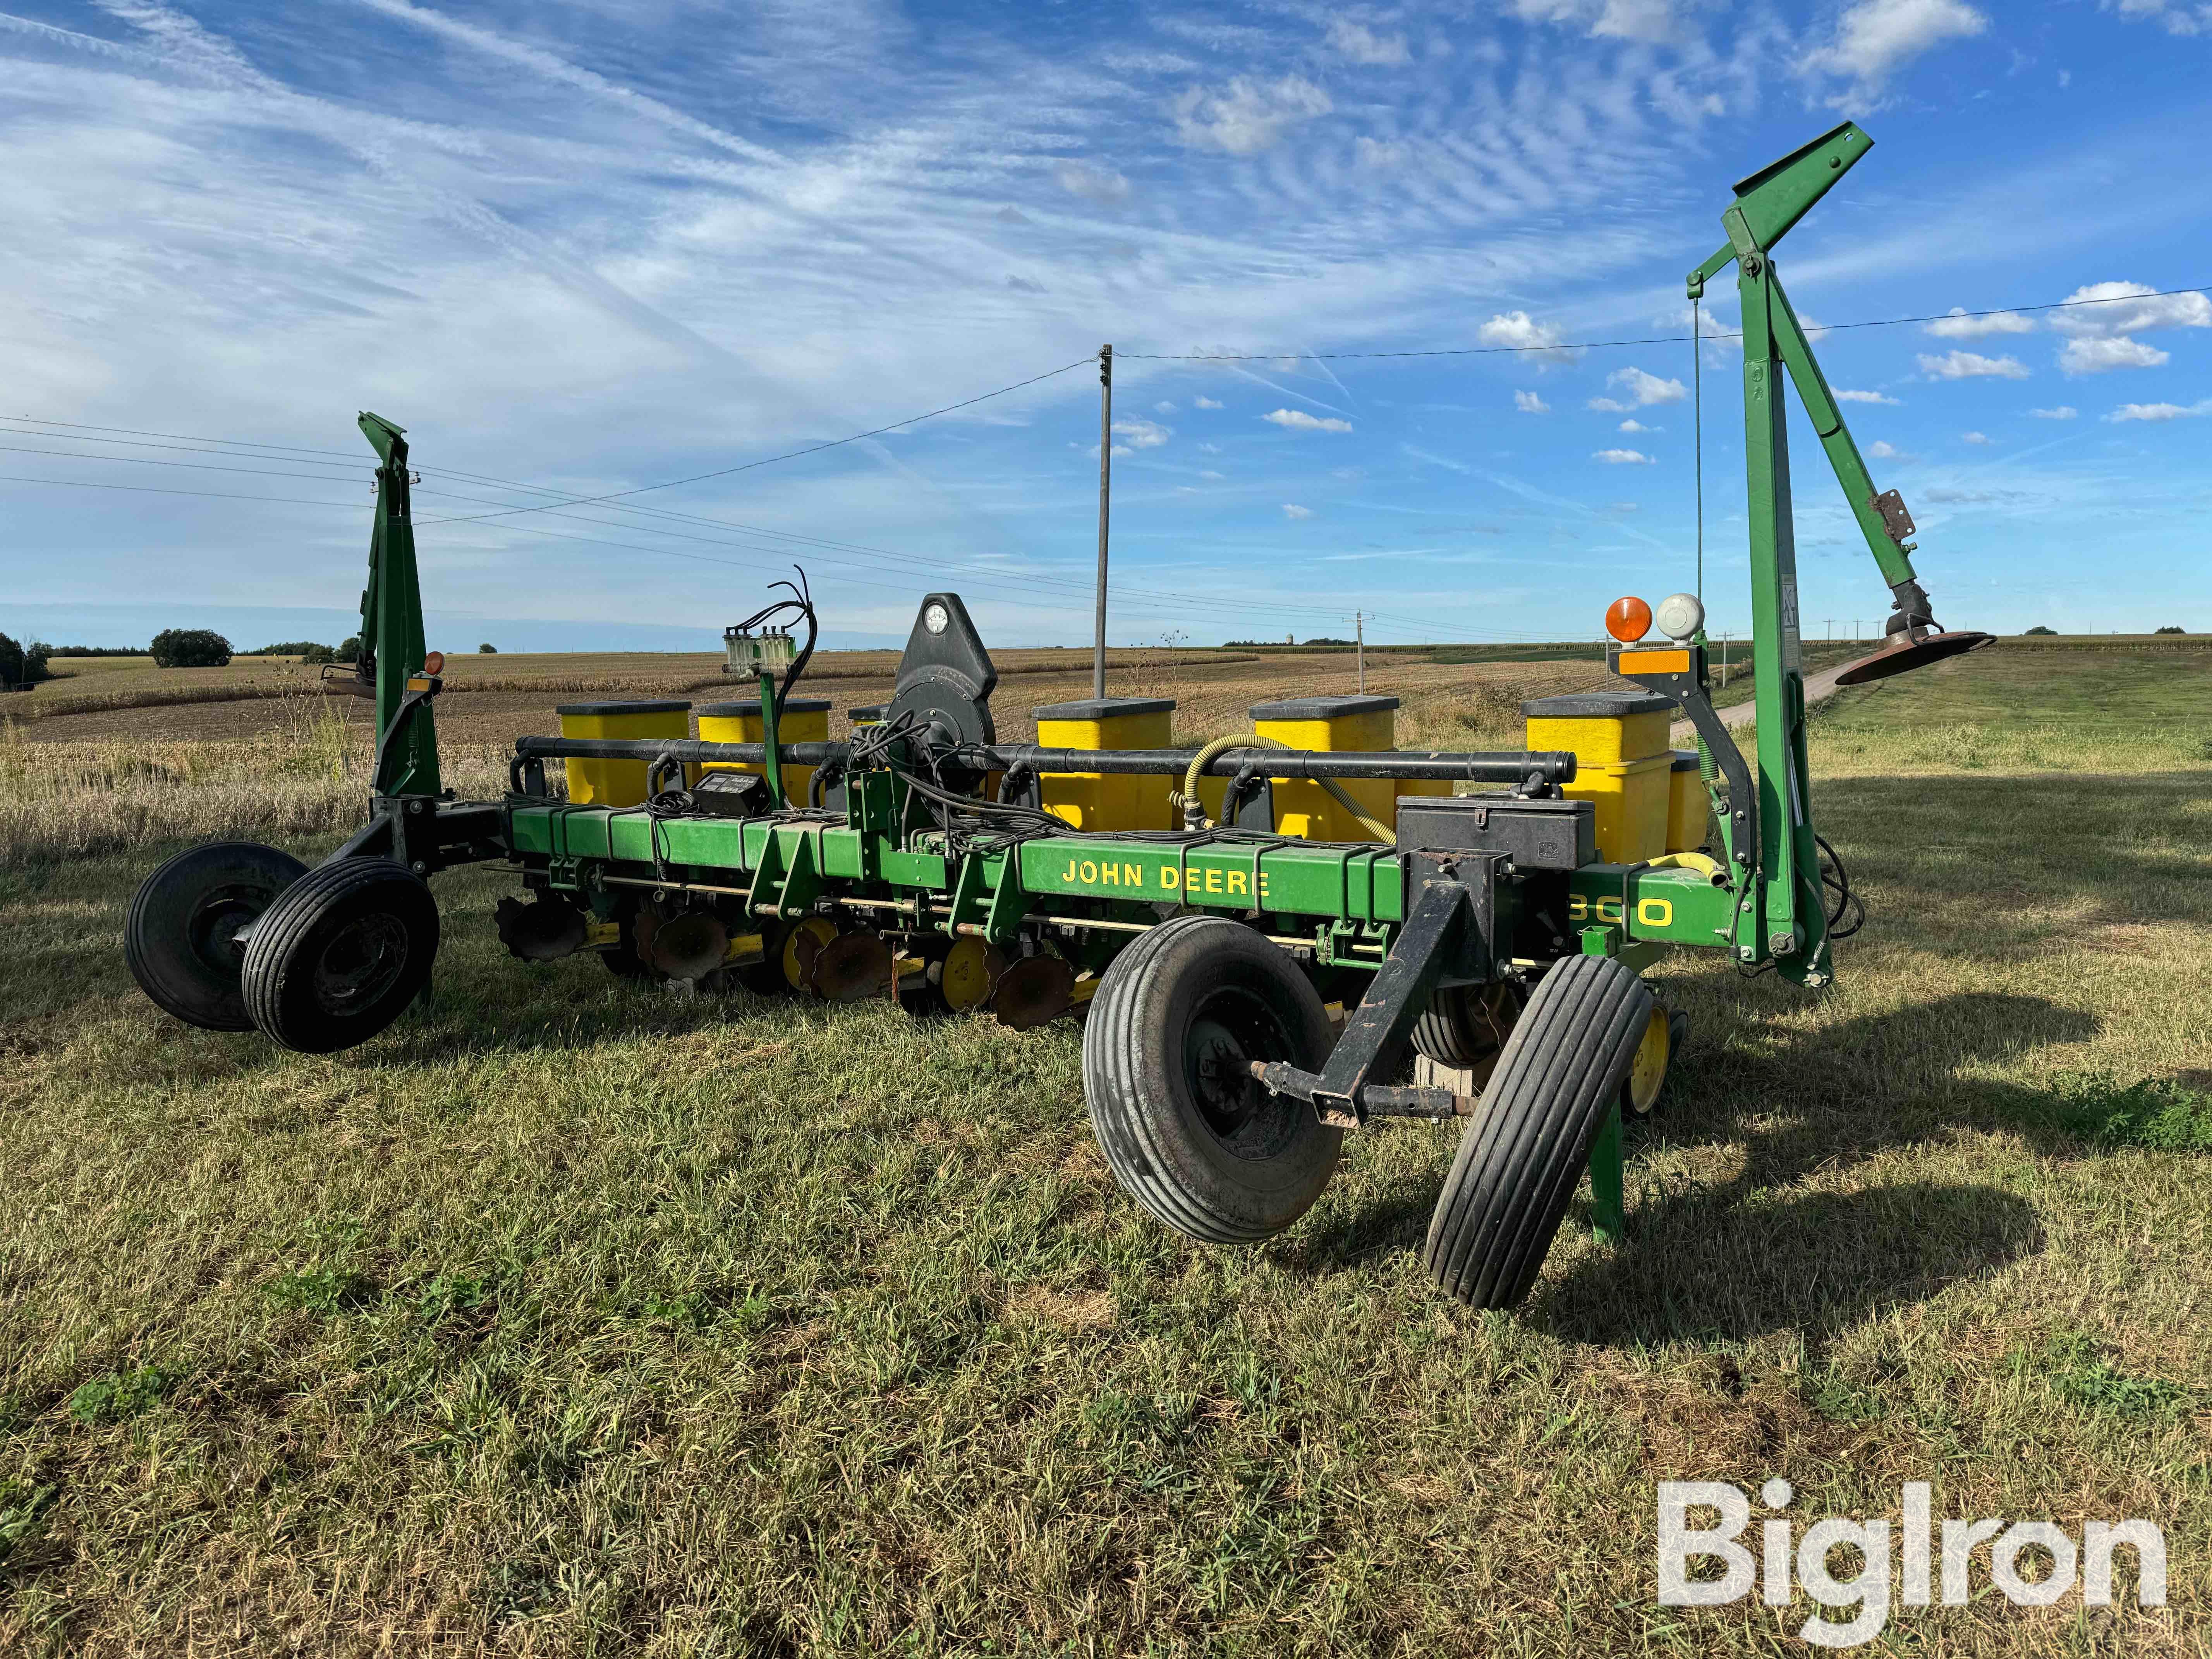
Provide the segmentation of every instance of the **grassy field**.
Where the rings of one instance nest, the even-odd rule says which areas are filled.
[[[315,1060],[168,1022],[135,994],[119,960],[121,907],[148,866],[195,836],[244,832],[314,855],[359,811],[360,732],[325,718],[217,742],[0,742],[0,1653],[1701,1655],[1790,1652],[1810,1605],[1662,1610],[1653,1603],[1653,1487],[1667,1478],[1795,1482],[1796,1515],[1893,1514],[1901,1481],[1930,1480],[1938,1516],[2155,1519],[2172,1551],[2170,1607],[1900,1609],[1881,1650],[1933,1655],[2202,1654],[2212,1624],[2212,659],[1990,652],[1841,697],[1815,716],[1815,801],[1871,912],[1824,996],[1685,959],[1655,974],[1695,1025],[1656,1122],[1631,1133],[1631,1241],[1602,1249],[1571,1216],[1532,1300],[1515,1316],[1470,1314],[1432,1290],[1415,1254],[1452,1140],[1411,1125],[1357,1138],[1324,1200],[1286,1235],[1247,1251],[1200,1249],[1145,1220],[1111,1182],[1084,1118],[1076,1034],[752,1000],[684,1000],[617,982],[592,961],[526,967],[492,939],[493,876],[440,878],[447,930],[434,1003],[356,1053]],[[1481,672],[1407,707],[1412,741],[1501,732],[1513,690]],[[496,788],[495,747],[448,756],[463,792]]]

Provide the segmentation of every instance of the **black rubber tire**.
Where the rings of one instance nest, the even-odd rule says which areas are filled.
[[[264,912],[247,945],[242,975],[245,1003],[257,1030],[282,1046],[301,1053],[328,1053],[360,1044],[388,1026],[427,984],[439,942],[440,917],[427,883],[404,866],[384,858],[354,858],[322,865],[305,875]]]
[[[1500,994],[1500,987],[1478,984],[1441,988],[1432,994],[1429,1006],[1417,1019],[1410,1038],[1417,1053],[1439,1065],[1457,1068],[1470,1067],[1497,1053],[1502,1048],[1486,1005],[1488,998]],[[1503,1022],[1510,1029],[1512,1021],[1510,1017]]]
[[[229,937],[264,912],[308,867],[282,850],[257,843],[221,841],[191,848],[163,863],[140,884],[127,910],[123,939],[126,963],[137,983],[152,1001],[174,1017],[204,1029],[238,1032],[253,1029],[240,985],[244,951]]]
[[[1568,957],[1549,969],[1529,999],[1492,1075],[1481,1110],[1465,1130],[1432,1217],[1424,1255],[1430,1270],[1448,1292],[1477,1308],[1507,1308],[1521,1301],[1534,1281],[1561,1221],[1595,1136],[1618,1096],[1653,1007],[1652,994],[1634,972],[1611,957]]]
[[[1082,1039],[1085,1093],[1097,1141],[1119,1183],[1153,1217],[1201,1242],[1226,1244],[1255,1242],[1285,1229],[1317,1200],[1336,1168],[1343,1131],[1322,1125],[1309,1103],[1272,1095],[1248,1078],[1232,1090],[1227,1078],[1249,1059],[1286,1060],[1307,1070],[1319,1069],[1332,1044],[1329,1023],[1317,993],[1284,952],[1252,929],[1226,918],[1194,914],[1166,923],[1142,935],[1112,962],[1091,1006]],[[1204,1097],[1194,1076],[1197,1044],[1212,1045],[1219,1081]]]

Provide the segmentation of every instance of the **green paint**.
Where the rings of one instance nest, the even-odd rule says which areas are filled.
[[[361,648],[374,654],[376,731],[391,734],[372,787],[377,795],[435,795],[441,790],[434,718],[428,699],[413,705],[395,732],[409,680],[422,674],[426,647],[410,507],[410,480],[404,428],[364,410],[358,417],[359,427],[379,455],[376,509],[369,559],[369,578],[362,600]]]

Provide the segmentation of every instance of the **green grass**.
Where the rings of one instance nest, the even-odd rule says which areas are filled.
[[[1667,1610],[1652,1605],[1652,1489],[1660,1479],[1791,1480],[1800,1515],[1888,1512],[1903,1480],[1934,1480],[1939,1515],[2156,1519],[2174,1554],[2167,1610],[2012,1609],[1997,1598],[1899,1615],[1897,1650],[2023,1655],[2202,1651],[2212,1527],[2209,1164],[2197,1136],[2212,1064],[2212,775],[2201,750],[2142,737],[2201,691],[2169,659],[2170,702],[2107,653],[2038,706],[2121,710],[2142,727],[2083,720],[2038,763],[1938,771],[1939,733],[2001,732],[2032,684],[1990,652],[1822,716],[1814,796],[1872,913],[1823,997],[1686,959],[1654,975],[1694,1027],[1657,1122],[1630,1138],[1631,1243],[1597,1248],[1578,1204],[1529,1303],[1515,1316],[1470,1314],[1433,1291],[1416,1254],[1452,1139],[1422,1126],[1352,1138],[1340,1176],[1298,1226],[1255,1249],[1200,1249],[1146,1220],[1115,1187],[1088,1135],[1076,1033],[750,999],[687,1000],[617,982],[592,961],[526,966],[491,939],[492,872],[440,878],[447,932],[434,1002],[358,1052],[317,1059],[174,1024],[138,998],[119,963],[120,909],[140,873],[182,840],[244,819],[312,856],[355,809],[313,762],[256,805],[234,772],[79,768],[31,805],[0,896],[0,1653],[1702,1655],[1789,1650],[1808,1607]]]

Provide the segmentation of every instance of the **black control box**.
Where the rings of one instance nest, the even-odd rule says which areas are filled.
[[[1581,799],[1526,799],[1503,793],[1454,797],[1400,797],[1397,805],[1397,844],[1402,852],[1502,852],[1521,870],[1568,871],[1596,862],[1594,802]]]

